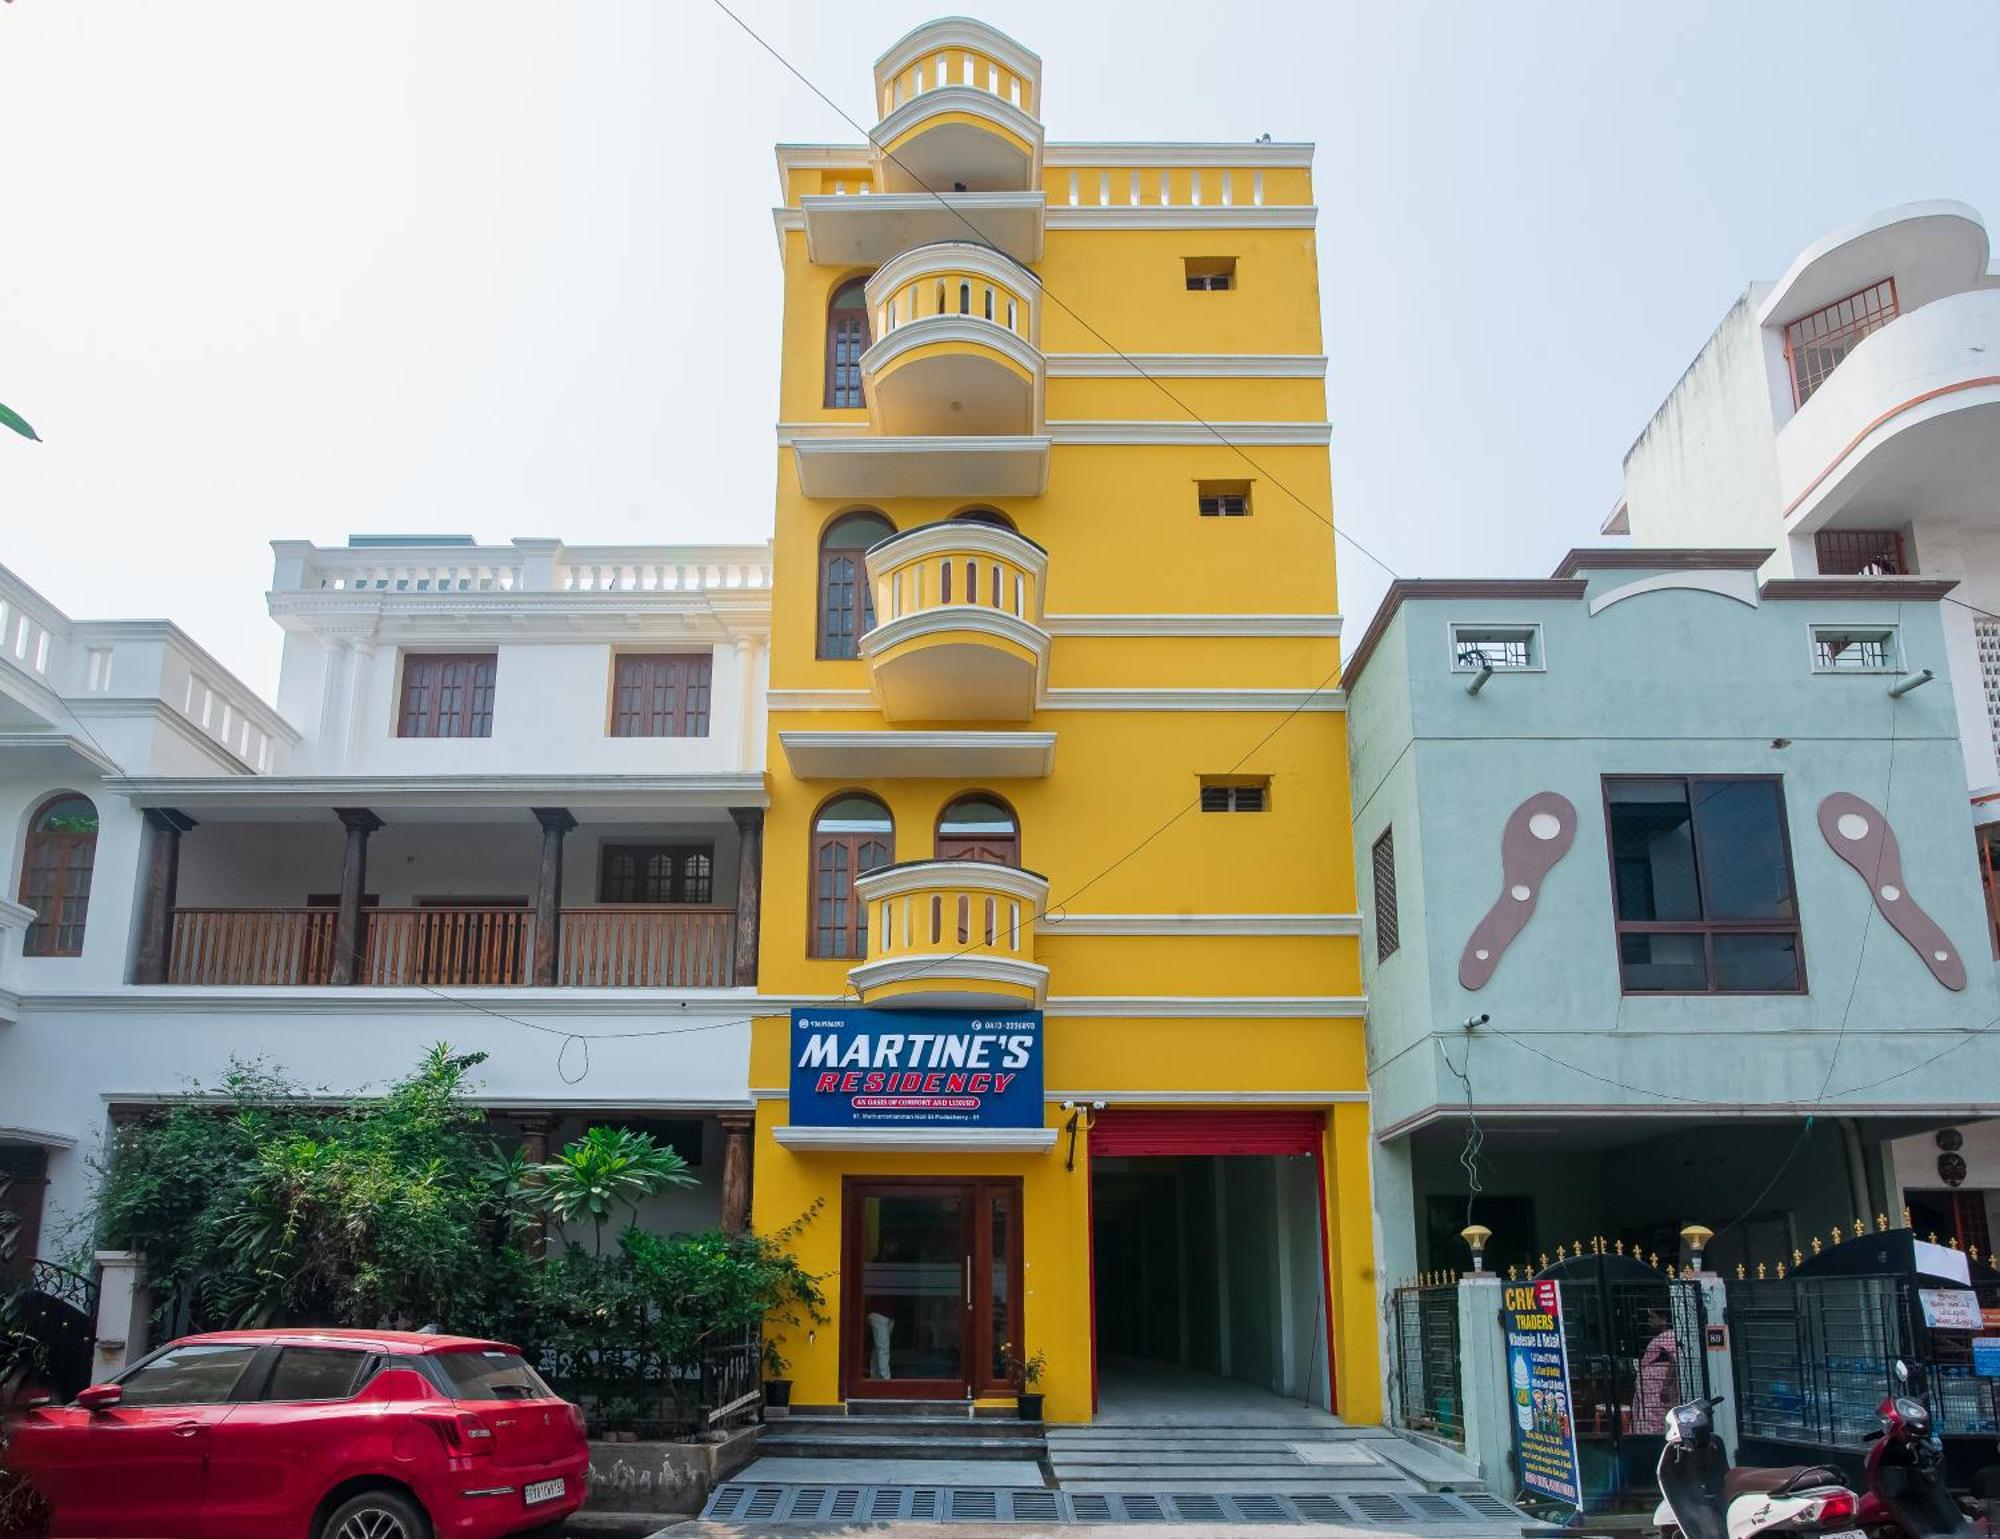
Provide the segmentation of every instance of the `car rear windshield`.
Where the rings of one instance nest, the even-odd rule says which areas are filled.
[[[502,1400],[536,1398],[553,1398],[553,1393],[532,1367],[516,1353],[497,1349],[472,1349],[438,1353],[433,1359],[452,1387],[456,1398],[462,1400]]]

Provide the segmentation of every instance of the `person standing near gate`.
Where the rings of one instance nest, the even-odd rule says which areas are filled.
[[[1647,1328],[1652,1334],[1640,1358],[1631,1415],[1631,1432],[1638,1434],[1664,1434],[1666,1413],[1676,1404],[1678,1389],[1677,1361],[1678,1342],[1670,1323],[1660,1311],[1650,1308],[1647,1312]]]

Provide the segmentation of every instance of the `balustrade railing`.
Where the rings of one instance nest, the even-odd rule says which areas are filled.
[[[722,987],[732,984],[736,916],[732,908],[624,905],[564,908],[561,918],[561,942],[558,981],[565,986],[606,987]]]
[[[983,274],[948,266],[919,273],[898,285],[877,307],[878,334],[886,336],[900,326],[919,320],[940,317],[961,317],[986,321],[1025,339],[1031,328],[1030,302],[1025,296]]]
[[[954,47],[923,54],[880,83],[882,116],[886,118],[910,99],[944,87],[963,87],[984,91],[1033,116],[1037,114],[1036,80],[1022,75],[982,50]]]
[[[281,543],[275,587],[278,591],[316,591],[408,597],[543,592],[594,592],[758,590],[770,587],[771,569],[769,545],[567,547],[553,540],[518,540],[510,546],[443,545],[427,547],[315,547],[302,543]]]
[[[723,987],[733,983],[735,913],[728,907],[606,905],[562,909],[557,983],[569,987]],[[522,986],[531,982],[535,915],[523,905],[367,908],[353,982],[371,986]],[[166,982],[185,985],[314,986],[333,982],[337,912],[329,907],[293,908],[178,907],[174,912]]]

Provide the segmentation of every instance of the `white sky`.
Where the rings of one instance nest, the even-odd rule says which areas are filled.
[[[763,539],[771,519],[777,360],[773,142],[856,137],[706,0],[351,0],[337,4],[18,0],[0,7],[0,393],[48,442],[0,437],[0,559],[76,616],[171,616],[267,694],[274,687],[279,637],[263,610],[271,538],[414,530],[591,542]],[[1312,4],[996,0],[978,12],[1044,55],[1051,138],[1314,139],[1337,522],[1407,575],[1544,575],[1564,548],[1589,541],[1619,491],[1621,455],[1744,283],[1777,275],[1812,238],[1890,203],[1949,195],[2000,218],[1993,98],[2000,6],[1979,3]],[[851,113],[868,123],[872,58],[932,6],[743,3],[741,14]],[[1386,579],[1344,546],[1342,598],[1355,636]]]

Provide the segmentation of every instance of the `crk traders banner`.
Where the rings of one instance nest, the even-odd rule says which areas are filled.
[[[1522,1487],[1581,1510],[1583,1506],[1566,1347],[1563,1331],[1560,1289],[1553,1279],[1505,1287],[1502,1314],[1507,1350],[1509,1380],[1514,1412],[1513,1441]]]
[[[792,1125],[832,1127],[891,1124],[1007,1128],[1043,1126],[1042,1013],[905,1012],[849,1008],[799,1008],[792,1011],[790,1115]]]

